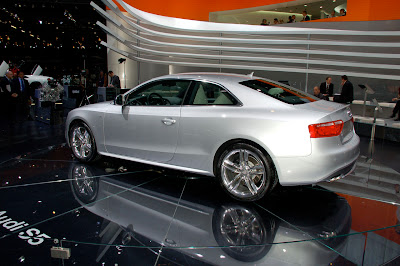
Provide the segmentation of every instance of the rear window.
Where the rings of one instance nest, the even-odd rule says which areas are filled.
[[[257,80],[248,80],[239,83],[241,84],[262,93],[272,97],[283,102],[290,104],[302,104],[312,102],[320,100],[312,95],[311,95],[299,90],[280,84],[279,85],[269,81],[259,79]]]

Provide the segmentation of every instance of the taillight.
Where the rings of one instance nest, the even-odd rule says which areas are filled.
[[[336,121],[328,122],[324,123],[314,124],[308,126],[311,138],[316,138],[331,137],[340,135],[341,132],[344,124],[342,120],[338,120]]]

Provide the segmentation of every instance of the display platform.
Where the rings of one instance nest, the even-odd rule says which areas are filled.
[[[377,265],[398,263],[400,252],[400,230],[396,228],[400,211],[398,202],[382,202],[379,198],[367,199],[350,191],[338,193],[320,186],[280,187],[270,195],[255,203],[238,202],[225,195],[217,182],[212,178],[124,161],[107,158],[92,164],[81,164],[74,160],[70,151],[63,143],[23,153],[15,158],[4,161],[0,164],[1,181],[0,194],[0,246],[2,250],[2,264],[7,265],[242,265]],[[365,169],[365,158],[361,158],[356,172]],[[69,257],[68,259],[53,258],[59,256]],[[380,165],[370,166],[375,170]]]

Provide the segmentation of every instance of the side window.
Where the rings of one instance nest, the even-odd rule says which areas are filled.
[[[187,80],[162,80],[148,84],[143,87],[136,90],[129,94],[126,98],[125,105],[133,106],[138,105],[152,106],[181,105],[184,97],[191,81]]]
[[[223,88],[215,84],[204,82],[196,82],[196,84],[191,95],[189,103],[191,105],[235,105],[239,102],[228,92]]]

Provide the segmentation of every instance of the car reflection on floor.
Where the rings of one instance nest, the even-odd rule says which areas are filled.
[[[219,191],[217,186],[212,186],[208,180],[180,178],[177,186],[177,178],[173,179],[165,177],[165,173],[149,172],[157,181],[145,185],[137,186],[134,175],[130,175],[128,180],[104,176],[104,162],[95,165],[71,164],[69,175],[71,189],[76,200],[88,210],[104,219],[100,233],[101,241],[96,261],[100,262],[111,246],[131,247],[133,240],[153,252],[166,261],[186,264],[190,261],[200,263],[224,265],[263,264],[269,265],[288,264],[327,265],[339,257],[351,227],[351,210],[346,200],[334,193],[326,190],[310,190],[304,191],[300,188],[283,188],[259,202],[255,203],[236,202]]]

